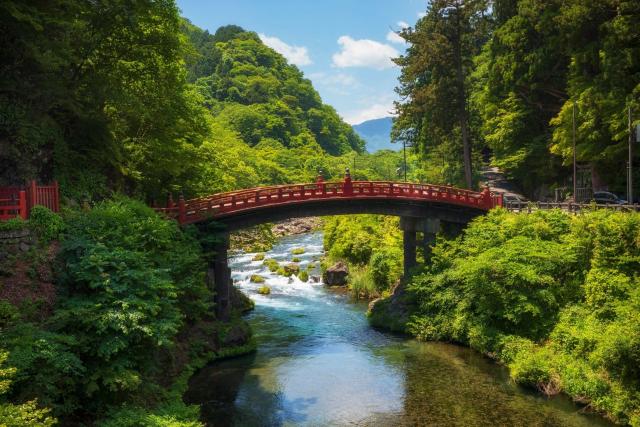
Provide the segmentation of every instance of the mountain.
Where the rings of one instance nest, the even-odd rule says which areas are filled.
[[[209,109],[226,128],[235,131],[245,143],[252,147],[261,142],[278,143],[287,148],[318,146],[328,154],[336,156],[355,150],[362,151],[364,143],[347,123],[342,120],[333,107],[323,103],[318,93],[310,82],[296,66],[289,64],[283,56],[265,45],[255,32],[247,31],[235,25],[220,27],[213,35],[184,20],[182,29],[196,52],[186,59],[189,80],[194,82]]]
[[[396,151],[401,149],[403,145],[391,143],[390,135],[393,122],[393,117],[386,117],[384,118],[369,120],[352,126],[355,131],[366,143],[366,150],[371,153],[384,149],[388,149]]]

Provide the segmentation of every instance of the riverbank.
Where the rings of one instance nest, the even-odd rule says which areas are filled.
[[[595,411],[621,424],[640,425],[640,370],[640,357],[637,351],[640,345],[640,288],[636,273],[639,268],[640,243],[635,237],[640,235],[640,215],[636,213],[617,213],[604,210],[573,216],[557,211],[515,214],[498,209],[470,224],[462,238],[454,241],[439,240],[434,248],[432,262],[407,283],[407,292],[375,303],[370,315],[373,324],[405,332],[422,340],[455,342],[472,348],[506,365],[513,380],[547,395],[567,394],[588,411]],[[394,310],[403,300],[411,302],[409,315],[404,322],[397,322]]]
[[[256,350],[250,328],[240,315],[253,307],[253,303],[239,292],[233,294],[233,313],[231,322],[219,322],[213,315],[213,296],[205,281],[205,258],[197,236],[160,217],[140,202],[119,198],[98,205],[89,211],[67,211],[62,217],[40,207],[32,209],[29,221],[14,221],[0,224],[0,343],[0,425],[21,416],[29,426],[70,425],[88,424],[109,426],[152,425],[197,426],[199,417],[198,407],[184,405],[182,398],[188,376],[211,361]]]

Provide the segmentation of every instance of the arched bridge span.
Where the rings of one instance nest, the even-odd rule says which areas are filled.
[[[369,181],[351,181],[348,171],[343,182],[324,182],[321,178],[314,183],[273,186],[223,193],[187,200],[181,197],[176,204],[170,196],[166,207],[155,209],[183,225],[194,224],[206,224],[212,220],[225,226],[214,259],[210,264],[208,278],[216,293],[216,308],[220,318],[227,318],[230,310],[229,299],[231,282],[227,259],[229,232],[263,223],[299,217],[347,214],[379,214],[399,216],[404,234],[404,268],[406,276],[416,263],[416,245],[423,245],[426,252],[441,227],[449,225],[460,228],[474,218],[497,206],[502,206],[502,197],[491,193],[488,187],[481,192],[477,192],[446,186],[397,182]],[[418,242],[417,232],[422,233],[422,241]]]

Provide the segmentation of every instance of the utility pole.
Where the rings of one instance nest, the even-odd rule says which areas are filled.
[[[407,165],[406,146],[406,140],[403,139],[403,146],[404,164],[404,182],[407,182]]]
[[[577,164],[576,158],[577,160],[576,151],[576,105],[574,100],[573,104],[572,115],[572,126],[573,132],[572,131],[573,148],[573,191],[574,203],[578,203],[577,190],[577,167],[576,162]]]
[[[632,114],[631,105],[628,108],[628,126],[629,130],[628,149],[628,165],[627,188],[627,200],[629,204],[633,204],[633,165],[633,150],[634,132],[632,126]]]

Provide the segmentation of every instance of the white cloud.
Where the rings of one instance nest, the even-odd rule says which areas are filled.
[[[310,79],[319,84],[330,86],[352,86],[358,84],[357,80],[351,75],[346,73],[335,73],[329,74],[322,72],[317,72],[309,75]]]
[[[426,16],[426,12],[420,12],[417,14],[418,18],[422,18]]]
[[[379,70],[393,67],[395,65],[390,59],[399,56],[398,51],[393,47],[389,45],[366,39],[357,40],[345,35],[338,38],[338,44],[341,45],[341,51],[333,55],[333,65],[340,68],[351,67],[367,67],[374,68]]]
[[[410,26],[407,22],[403,21],[398,21],[397,24],[401,29],[404,29],[409,27]]]
[[[282,55],[287,59],[289,63],[299,66],[310,65],[312,62],[310,58],[306,47],[294,46],[288,44],[276,37],[271,37],[264,34],[258,34],[263,43]]]
[[[386,39],[390,42],[399,44],[403,44],[407,41],[399,35],[394,31],[389,31],[386,36]]]
[[[349,74],[340,72],[334,73],[317,72],[309,75],[308,77],[313,81],[314,85],[319,85],[324,87],[333,93],[341,95],[350,95],[350,89],[360,87],[359,81],[353,76]]]
[[[362,110],[352,112],[345,115],[344,120],[351,125],[359,124],[365,121],[370,120],[392,116],[396,115],[392,102],[387,103],[378,103],[374,104],[369,107]]]

